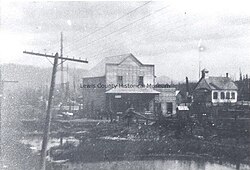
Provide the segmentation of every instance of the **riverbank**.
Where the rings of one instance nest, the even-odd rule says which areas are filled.
[[[79,146],[74,148],[65,146],[61,149],[64,151],[58,155],[54,154],[54,159],[67,159],[73,162],[86,162],[105,161],[131,159],[147,157],[186,157],[209,160],[210,161],[227,161],[233,163],[244,163],[250,165],[249,156],[249,148],[241,148],[236,146],[230,147],[229,146],[225,147],[218,146],[213,143],[209,144],[205,142],[194,140],[187,140],[183,141],[172,139],[165,141],[126,141],[122,140],[118,141],[110,140],[97,139],[95,140],[90,140],[80,144]]]
[[[108,124],[110,125],[101,126],[93,128],[87,135],[79,137],[81,140],[80,144],[76,147],[69,144],[62,146],[53,148],[51,154],[54,160],[68,160],[71,162],[83,163],[92,162],[106,161],[129,160],[140,160],[144,158],[169,158],[202,159],[208,161],[225,162],[229,162],[233,164],[238,164],[242,163],[250,165],[250,148],[249,143],[239,140],[233,139],[204,139],[200,137],[191,136],[187,136],[179,138],[175,137],[172,131],[159,132],[153,126],[137,127],[138,126],[130,127],[126,127],[122,125],[114,124]]]

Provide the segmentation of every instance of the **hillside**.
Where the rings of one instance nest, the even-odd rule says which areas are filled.
[[[12,80],[18,81],[18,83],[6,83],[5,86],[5,92],[15,90],[22,88],[30,88],[34,89],[42,87],[50,84],[51,78],[52,68],[44,68],[36,67],[28,65],[10,64],[2,64],[1,67],[2,75],[2,79],[7,81]],[[68,81],[70,82],[70,86],[73,86],[73,79],[75,79],[76,85],[79,86],[81,82],[81,78],[82,78],[86,71],[87,70],[81,69],[68,68],[68,74],[67,76],[67,72],[65,67],[64,76],[64,82]],[[57,72],[56,84],[60,84],[60,77],[61,79],[60,71]]]

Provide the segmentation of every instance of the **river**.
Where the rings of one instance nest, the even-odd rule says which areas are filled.
[[[64,170],[237,170],[235,169],[244,170],[250,170],[250,166],[248,165],[240,164],[240,167],[236,168],[236,165],[225,163],[220,164],[216,163],[207,162],[199,160],[194,160],[196,161],[190,160],[167,160],[161,159],[163,160],[151,160],[129,161],[116,161],[106,162],[84,163],[74,163],[68,162],[61,164],[53,163],[53,169]],[[28,144],[31,149],[36,153],[40,150],[42,139],[43,138],[35,136],[37,137],[26,137],[20,141],[22,143],[26,145]],[[57,138],[51,138],[49,144],[49,148],[51,147],[60,145],[60,140]],[[68,142],[78,145],[79,141],[73,138],[74,137],[64,138],[63,143]]]
[[[109,162],[87,163],[82,164],[78,163],[66,163],[59,169],[64,170],[235,170],[237,166],[230,164],[220,164],[207,162],[184,160],[144,160],[142,161],[121,161]],[[249,170],[250,168],[248,165],[240,165],[240,170]]]

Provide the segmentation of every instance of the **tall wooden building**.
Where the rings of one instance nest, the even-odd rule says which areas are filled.
[[[136,57],[131,54],[124,54],[126,55],[113,56],[104,58],[104,59],[89,71],[87,75],[83,79],[82,89],[83,95],[83,108],[85,113],[93,115],[98,112],[105,111],[111,111],[120,115],[130,107],[132,107],[138,112],[155,112],[155,99],[161,92],[154,89],[155,81],[155,69],[154,65],[150,65],[141,63]],[[171,106],[174,111],[175,109],[173,103]],[[166,101],[166,98],[162,101],[170,103],[170,101]],[[165,106],[166,104],[164,102],[163,106],[166,110]]]

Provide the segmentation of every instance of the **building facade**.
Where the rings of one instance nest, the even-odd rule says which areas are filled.
[[[166,92],[162,89],[158,90],[154,89],[155,85],[155,69],[154,65],[150,65],[141,63],[138,59],[131,54],[126,54],[124,55],[114,56],[105,58],[88,72],[88,74],[83,78],[83,82],[81,86],[83,94],[83,109],[85,114],[94,115],[104,111],[108,112],[112,112],[116,114],[121,114],[125,112],[129,107],[133,107],[136,111],[142,113],[151,112],[151,113],[155,112],[155,102],[156,98],[159,94],[163,95],[160,102],[163,102],[162,106],[164,113],[167,113],[166,108],[167,108],[166,103],[170,103],[171,97],[168,102],[166,98],[167,95],[163,96],[170,92]],[[168,104],[168,110],[172,107],[173,109],[171,113],[174,113],[175,108],[175,104]],[[176,102],[174,98],[172,102]]]
[[[159,106],[163,115],[166,116],[170,114],[176,114],[177,102],[177,96],[176,89],[174,88],[156,88],[154,89],[158,91],[161,93],[157,96],[156,97],[156,103],[160,105],[161,106]]]

